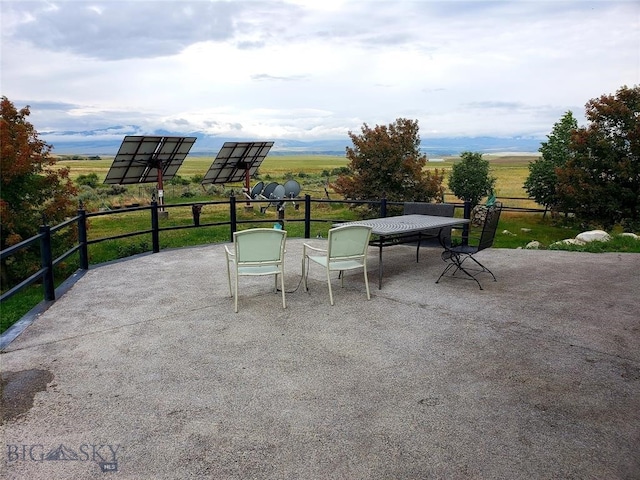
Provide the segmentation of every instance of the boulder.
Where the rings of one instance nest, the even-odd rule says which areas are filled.
[[[582,232],[575,237],[576,239],[586,243],[593,241],[610,241],[611,237],[608,233],[602,230],[594,230],[590,231]]]
[[[531,241],[524,247],[527,249],[539,249],[541,246],[540,242],[536,241]]]
[[[625,232],[620,234],[620,236],[624,237],[628,237],[632,238],[636,240],[640,240],[640,236],[637,235],[633,233],[627,232]]]

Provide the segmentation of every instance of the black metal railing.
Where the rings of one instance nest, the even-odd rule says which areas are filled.
[[[103,212],[87,213],[81,205],[76,216],[58,225],[52,227],[47,225],[40,226],[38,234],[0,252],[0,261],[4,262],[8,258],[28,248],[38,245],[40,253],[40,269],[0,295],[0,302],[7,300],[30,285],[42,283],[44,300],[55,301],[55,287],[54,268],[77,251],[79,255],[78,265],[80,270],[88,270],[90,262],[88,246],[97,243],[142,235],[151,235],[151,251],[157,254],[160,250],[160,234],[165,231],[195,228],[229,226],[229,241],[233,240],[233,233],[238,230],[238,225],[270,222],[274,219],[253,220],[249,219],[239,220],[237,214],[238,202],[232,195],[228,200],[203,202],[158,205],[155,201],[149,206],[140,206]],[[89,240],[87,233],[87,220],[91,218],[116,214],[131,213],[138,211],[150,211],[150,229],[130,232]],[[302,219],[290,219],[291,222],[304,222],[304,238],[310,238],[312,222],[337,223],[344,220],[327,218],[312,218],[312,204],[333,204],[366,205],[379,208],[379,216],[386,217],[389,206],[402,206],[404,202],[391,202],[384,198],[377,200],[347,200],[313,199],[308,195],[304,196],[304,215]],[[160,227],[160,213],[177,207],[191,207],[193,215],[194,224]],[[52,247],[52,235],[65,229],[77,227],[77,243],[54,259]],[[200,209],[206,205],[229,205],[228,221],[201,223],[199,217]],[[503,210],[543,213],[546,209],[541,209],[503,206]],[[252,200],[251,203],[274,204],[273,200]],[[466,217],[468,211],[464,203],[454,203],[457,209],[464,209]],[[284,221],[284,208],[278,207],[278,219]],[[515,200],[531,200],[522,198],[511,198]],[[501,197],[501,201],[509,200]]]

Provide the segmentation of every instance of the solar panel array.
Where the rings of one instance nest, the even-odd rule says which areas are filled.
[[[123,141],[118,152],[106,177],[104,183],[109,184],[123,184],[154,183],[158,181],[158,170],[160,168],[163,180],[169,180],[173,178],[195,142],[197,137],[134,136],[126,136]]]
[[[225,142],[214,161],[207,172],[201,184],[220,184],[245,181],[248,170],[250,176],[253,176],[275,142]]]

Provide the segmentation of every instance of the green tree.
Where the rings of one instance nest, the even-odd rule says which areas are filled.
[[[391,201],[429,201],[435,198],[441,198],[443,194],[443,175],[438,170],[432,171],[425,170],[427,159],[419,150],[420,142],[418,122],[407,119],[399,118],[393,123],[372,128],[365,124],[361,127],[361,134],[348,132],[354,147],[346,147],[346,156],[349,161],[348,171],[340,174],[333,185],[334,189],[346,198],[360,200],[386,198]]]
[[[0,209],[0,249],[4,249],[36,234],[44,219],[50,224],[60,223],[68,216],[74,214],[73,197],[76,193],[76,189],[69,177],[69,170],[65,168],[55,168],[55,159],[50,153],[52,147],[41,140],[32,124],[27,121],[30,111],[28,106],[18,110],[4,95],[0,102]],[[24,258],[13,258],[11,264],[2,261],[2,287],[13,277],[18,278],[38,267],[31,265],[27,253]]]
[[[555,123],[551,133],[547,136],[548,141],[541,144],[539,151],[542,156],[529,164],[529,173],[523,187],[531,198],[535,199],[537,203],[548,208],[554,208],[558,203],[557,185],[559,180],[555,169],[564,167],[573,154],[571,146],[571,138],[573,133],[578,127],[577,122],[570,110],[559,121]]]
[[[488,195],[492,192],[496,179],[490,175],[490,166],[488,161],[482,158],[482,154],[478,152],[471,152],[467,151],[461,153],[461,161],[453,165],[448,182],[449,187],[455,196],[469,203],[472,208],[480,202],[481,198]]]
[[[577,129],[572,136],[571,147],[573,154],[564,167],[557,170],[559,203],[564,211],[573,211],[580,220],[607,228],[619,223],[627,230],[640,230],[640,86],[629,87],[623,86],[613,95],[605,95],[589,101],[586,105],[586,118],[590,123],[585,127]]]
[[[87,186],[93,188],[98,187],[99,183],[99,176],[93,172],[88,174],[81,174],[76,178],[75,183],[80,186]]]

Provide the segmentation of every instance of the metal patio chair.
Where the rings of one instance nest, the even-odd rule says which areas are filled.
[[[487,273],[491,275],[496,282],[496,276],[473,256],[479,252],[492,246],[495,238],[502,207],[501,203],[497,202],[488,208],[481,234],[479,238],[469,237],[469,239],[473,244],[476,239],[477,245],[459,245],[455,246],[442,242],[442,245],[445,249],[441,256],[447,265],[435,283],[439,283],[440,279],[447,274],[452,277],[457,278],[464,278],[474,280],[482,291],[482,286],[476,277],[482,273]],[[464,276],[456,276],[457,272],[461,272]]]
[[[317,248],[303,243],[302,274],[304,281],[305,290],[309,291],[307,282],[309,263],[310,261],[320,265],[326,269],[330,301],[330,305],[334,305],[330,275],[332,271],[339,271],[339,277],[341,281],[341,286],[344,286],[344,271],[359,268],[363,269],[367,296],[370,300],[370,293],[367,274],[367,254],[371,232],[371,227],[362,225],[345,225],[330,229],[328,233],[328,249]]]
[[[262,228],[257,228],[234,232],[233,237],[233,252],[225,245],[228,280],[230,295],[235,297],[235,312],[238,313],[238,280],[240,276],[250,276],[275,275],[276,292],[278,288],[278,275],[280,275],[283,308],[286,308],[284,281],[284,262],[285,244],[287,232],[285,230]],[[235,269],[235,287],[232,291],[231,278],[231,270],[230,266],[233,262]]]

